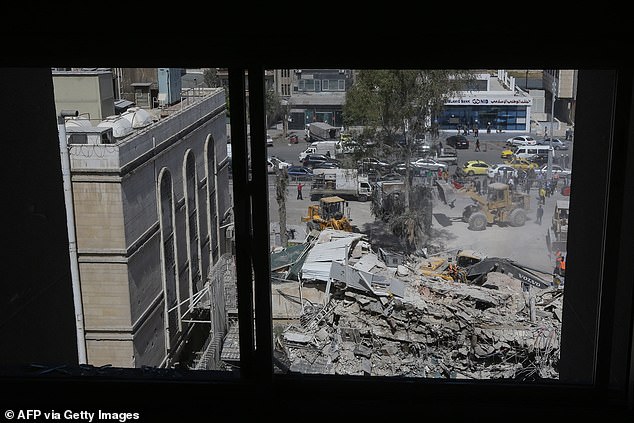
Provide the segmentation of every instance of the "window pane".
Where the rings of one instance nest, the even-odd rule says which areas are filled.
[[[344,70],[341,75],[350,75],[345,92],[314,98],[304,92],[305,83],[323,77],[327,70],[300,69],[290,73],[291,96],[282,96],[284,107],[267,104],[267,109],[281,110],[267,130],[277,141],[296,136],[309,142],[278,142],[266,152],[284,163],[269,173],[269,195],[274,341],[289,370],[304,373],[468,379],[558,380],[568,221],[573,148],[574,144],[574,99],[551,96],[552,75],[531,69],[531,78],[542,78],[542,88],[524,92],[514,81],[527,71],[375,70]],[[527,134],[533,143],[551,147],[522,161],[514,156],[510,138]],[[576,70],[558,70],[555,82],[573,85],[557,92],[573,92]],[[330,155],[318,161],[301,161],[308,152]],[[467,143],[451,146],[454,135],[465,136]],[[309,168],[309,176],[298,173],[302,167]]]
[[[239,360],[233,238],[233,214],[225,88],[226,73],[219,69],[161,68],[157,69],[101,68],[96,71],[55,71],[53,75],[57,103],[68,109],[77,109],[80,117],[68,119],[70,155],[82,306],[83,332],[77,333],[86,345],[86,364],[129,368],[152,367],[210,370],[232,370]],[[115,110],[115,106],[124,103],[126,107]]]

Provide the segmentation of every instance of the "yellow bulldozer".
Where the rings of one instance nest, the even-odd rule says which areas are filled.
[[[468,229],[476,231],[486,230],[487,224],[506,224],[516,227],[525,225],[527,217],[527,212],[530,208],[530,195],[512,190],[509,185],[501,183],[488,183],[486,197],[471,191],[466,191],[465,194],[472,198],[473,204],[468,205],[464,210],[462,216],[462,220],[469,224]]]
[[[302,221],[307,222],[309,230],[322,230],[328,228],[352,232],[353,228],[350,222],[348,205],[346,200],[337,196],[322,197],[319,201],[319,204],[313,204],[308,207],[308,212],[307,216],[303,217]]]

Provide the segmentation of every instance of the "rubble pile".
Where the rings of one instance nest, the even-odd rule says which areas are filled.
[[[481,286],[458,283],[432,277],[409,278],[403,299],[393,295],[377,296],[348,289],[335,291],[325,307],[315,306],[306,307],[299,323],[286,327],[276,339],[276,347],[285,357],[291,371],[305,373],[463,379],[512,379],[521,380],[558,379],[557,365],[559,361],[563,291],[555,289],[523,291],[518,281],[504,274],[490,274],[487,286]]]

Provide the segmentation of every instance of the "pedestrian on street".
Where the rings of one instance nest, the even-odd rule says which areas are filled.
[[[476,139],[475,147],[475,151],[481,151],[480,148],[480,144],[479,139]]]
[[[540,203],[536,212],[536,224],[537,222],[540,226],[542,223],[542,219],[544,211],[542,206]]]
[[[303,200],[302,191],[303,185],[300,181],[297,186],[297,199],[299,200]]]
[[[541,205],[545,205],[546,191],[546,190],[543,186],[539,188],[539,196],[541,204]]]

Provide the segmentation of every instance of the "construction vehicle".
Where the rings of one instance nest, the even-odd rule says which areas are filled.
[[[546,235],[546,239],[547,247],[550,253],[554,253],[558,251],[564,253],[567,249],[567,238],[569,214],[569,200],[557,200],[552,219],[552,223]]]
[[[307,222],[308,230],[322,230],[328,228],[352,232],[353,228],[350,222],[349,213],[346,200],[337,196],[321,197],[318,204],[313,204],[308,207],[308,212],[307,216],[303,217],[302,221]]]
[[[459,250],[454,254],[433,256],[423,261],[419,270],[422,275],[439,277],[445,280],[485,286],[488,273],[495,272],[506,274],[522,282],[523,287],[533,286],[542,289],[546,289],[556,285],[554,278],[552,283],[537,274],[545,272],[519,264],[509,259],[496,257],[487,257],[473,250]]]
[[[314,169],[314,175],[310,190],[310,197],[313,202],[323,197],[338,196],[347,200],[356,200],[364,202],[371,198],[373,190],[371,185],[367,176],[361,176],[356,169]]]
[[[487,188],[486,197],[477,193],[476,191],[464,191],[464,193],[473,199],[473,203],[465,207],[462,214],[462,220],[469,224],[468,229],[476,231],[485,230],[488,224],[506,224],[516,227],[525,225],[527,217],[527,212],[530,208],[530,197],[528,194],[515,191],[511,189],[509,185],[497,182],[488,184]]]
[[[466,267],[466,278],[468,283],[480,285],[484,285],[487,279],[487,274],[491,272],[497,272],[507,274],[512,277],[521,281],[524,287],[532,286],[542,289],[546,289],[552,287],[554,283],[549,282],[544,279],[535,273],[538,269],[533,269],[515,262],[509,259],[496,257],[488,257]]]
[[[464,250],[462,249],[453,254],[443,254],[427,258],[423,260],[419,270],[422,275],[427,276],[435,276],[450,281],[462,282],[464,283],[468,282],[466,268],[483,260],[486,257],[475,251],[468,249]]]

